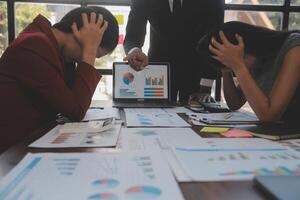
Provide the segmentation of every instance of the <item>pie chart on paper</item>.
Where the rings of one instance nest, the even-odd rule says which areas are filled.
[[[160,189],[156,187],[150,186],[134,186],[136,187],[132,187],[126,190],[126,196],[131,199],[154,199],[160,197],[162,193]]]
[[[100,180],[95,180],[93,183],[93,185],[104,189],[114,188],[118,186],[119,185],[119,181],[114,179],[98,179]]]
[[[89,197],[88,200],[118,200],[118,197],[115,195],[111,193],[98,193],[100,194],[96,194]]]

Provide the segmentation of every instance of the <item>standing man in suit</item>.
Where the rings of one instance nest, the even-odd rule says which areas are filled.
[[[224,19],[224,0],[131,0],[131,8],[126,29],[126,35],[124,44],[124,48],[127,55],[124,60],[128,61],[133,68],[137,70],[142,70],[149,62],[169,62],[171,67],[171,90],[172,100],[176,101],[179,94],[179,102],[187,102],[190,95],[196,92],[203,93],[202,97],[210,97],[210,91],[213,81],[217,76],[215,71],[204,62],[197,54],[196,49],[196,45],[199,39],[215,26],[222,23]],[[147,57],[141,50],[144,43],[146,31],[147,22],[150,23],[150,45]],[[198,86],[201,78],[201,87]]]

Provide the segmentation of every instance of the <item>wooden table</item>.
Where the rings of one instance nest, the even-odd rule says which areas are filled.
[[[186,200],[222,200],[236,200],[254,200],[267,199],[257,188],[253,186],[253,181],[231,181],[229,182],[212,182],[178,183]],[[23,142],[19,143],[12,147],[2,154],[0,156],[0,179],[8,173],[13,167],[17,165],[20,160],[29,152],[35,153],[42,152],[108,152],[115,151],[111,149],[95,148],[82,148],[60,149],[38,149],[28,148],[27,146],[35,140],[43,135],[55,125],[52,124],[42,130],[38,130],[27,138]],[[92,106],[103,105],[103,103],[93,102]],[[109,103],[104,105],[110,105]]]

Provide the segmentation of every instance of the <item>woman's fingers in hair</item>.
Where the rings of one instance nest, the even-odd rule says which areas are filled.
[[[216,60],[221,61],[219,57],[217,56],[210,56]]]
[[[103,18],[102,14],[99,14],[97,18],[97,14],[95,12],[91,12],[89,15],[90,15],[90,21],[88,18],[88,14],[87,13],[83,13],[81,14],[83,23],[83,25],[94,24],[100,25],[100,27],[103,23]]]
[[[223,44],[227,44],[230,43],[222,30],[220,32],[219,30],[219,35],[221,40]]]
[[[217,41],[213,36],[211,40],[211,45],[214,47],[218,49],[222,49],[223,47],[223,45]]]
[[[209,48],[210,52],[217,56],[220,56],[222,54],[221,51],[211,45],[209,45]]]
[[[97,25],[101,27],[103,23],[103,15],[101,14],[98,15]]]
[[[76,22],[73,22],[72,26],[71,27],[74,35],[77,36],[78,36],[79,32]]]
[[[100,28],[100,34],[103,34],[106,30],[108,26],[108,22],[104,20],[104,23],[103,24]]]
[[[244,43],[243,39],[239,34],[235,34],[235,36],[238,42],[238,45],[244,47]]]
[[[86,13],[82,13],[81,15],[83,23],[83,25],[85,25],[89,23],[87,14]]]
[[[95,12],[91,12],[93,13],[90,13],[90,23],[91,23],[95,24],[96,22],[96,20],[97,16]]]

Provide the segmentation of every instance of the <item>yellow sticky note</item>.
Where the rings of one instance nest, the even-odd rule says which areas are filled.
[[[229,128],[214,127],[205,127],[201,129],[200,132],[215,133],[220,133],[225,132],[229,130]]]
[[[119,25],[123,25],[124,23],[124,15],[122,15],[118,14],[120,15],[115,15],[115,17]]]

